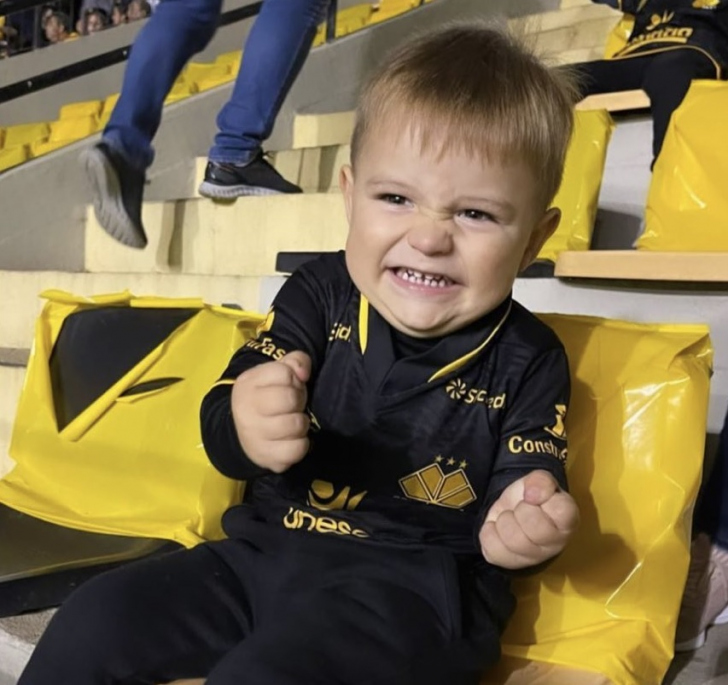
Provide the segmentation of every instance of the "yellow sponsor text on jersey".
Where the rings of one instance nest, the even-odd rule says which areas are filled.
[[[350,340],[352,328],[351,325],[347,325],[337,322],[335,322],[332,327],[329,337],[329,341],[333,341],[340,340],[345,342],[349,342]]]
[[[469,388],[465,382],[460,379],[455,379],[447,384],[445,390],[449,397],[456,401],[461,401],[465,404],[469,405],[476,404],[481,404],[488,408],[497,409],[501,409],[505,406],[506,394],[490,395],[487,390],[479,388]]]
[[[354,510],[366,495],[366,490],[351,496],[351,489],[348,485],[338,492],[336,492],[334,485],[329,482],[320,480],[314,480],[311,484],[308,495],[308,505],[322,511],[345,510]]]
[[[275,360],[280,360],[287,354],[286,350],[280,348],[275,345],[270,337],[264,337],[262,338],[248,341],[244,346],[260,352],[265,355],[270,357]]]
[[[288,513],[284,516],[283,521],[284,526],[289,529],[305,529],[310,532],[317,532],[322,534],[349,535],[361,538],[366,538],[370,535],[363,530],[352,528],[347,521],[335,519],[331,517],[321,516],[316,516],[308,512],[290,507]]]
[[[557,458],[560,462],[565,463],[567,458],[567,448],[561,448],[550,440],[541,440],[525,439],[520,436],[514,436],[509,439],[508,444],[509,451],[513,454],[519,454],[523,453],[530,454],[549,454]]]

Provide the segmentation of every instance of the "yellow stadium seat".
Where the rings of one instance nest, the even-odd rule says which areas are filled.
[[[231,73],[225,74],[227,75],[212,76],[202,79],[195,84],[197,87],[198,92],[203,92],[219,86],[231,83],[234,79],[235,75]]]
[[[190,63],[184,71],[184,79],[186,83],[193,83],[198,84],[202,81],[220,79],[226,76],[230,78],[231,67],[230,64],[200,63]]]
[[[5,130],[4,128],[0,128],[0,150],[3,149],[4,145],[5,135]]]
[[[109,96],[104,100],[101,111],[101,117],[107,117],[107,120],[114,108],[120,96],[119,94],[114,94]]]
[[[99,122],[96,116],[90,115],[69,119],[63,119],[50,123],[50,130],[49,142],[70,142],[84,138],[96,133],[99,129]]]
[[[337,13],[336,20],[336,37],[344,36],[363,28],[368,24],[373,12],[373,6],[367,3],[350,7],[342,10]]]
[[[165,100],[165,104],[171,104],[195,94],[197,91],[197,86],[193,83],[181,83],[177,82],[173,87]]]
[[[238,50],[221,54],[215,59],[215,64],[220,65],[230,65],[230,72],[233,77],[236,76],[239,70],[242,59],[242,51]]]
[[[4,148],[10,148],[25,145],[30,145],[34,142],[47,140],[50,130],[48,123],[42,122],[37,123],[23,124],[6,127]]]
[[[378,7],[373,13],[369,23],[374,24],[384,21],[404,13],[418,6],[420,0],[382,0]]]
[[[75,119],[80,117],[93,116],[97,116],[101,113],[103,101],[99,100],[93,100],[68,104],[61,107],[59,114],[59,120],[70,119]]]
[[[27,146],[23,145],[19,145],[11,148],[7,148],[0,150],[0,171],[2,171],[21,164],[27,160],[29,156]]]

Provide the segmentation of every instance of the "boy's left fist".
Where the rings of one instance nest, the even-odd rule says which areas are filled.
[[[506,488],[489,510],[479,535],[482,553],[489,563],[509,569],[518,569],[536,565],[554,556],[563,550],[570,536],[578,525],[579,515],[576,503],[569,494],[561,490],[553,476],[546,471],[536,470],[516,481]]]

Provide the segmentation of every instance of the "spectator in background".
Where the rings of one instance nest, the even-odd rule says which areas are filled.
[[[120,97],[100,142],[84,151],[83,160],[94,195],[94,206],[98,223],[115,239],[131,247],[142,248],[148,243],[141,217],[146,170],[154,159],[152,140],[160,123],[164,100],[190,57],[205,48],[217,29],[223,0],[163,0],[136,38],[127,66]],[[199,193],[209,197],[220,198],[281,193],[300,193],[302,189],[280,176],[263,156],[262,143],[269,137],[279,110],[307,56],[317,29],[331,0],[265,0],[247,39],[243,60],[230,99],[218,114],[218,131]]]
[[[722,79],[728,67],[728,0],[592,0],[597,3],[609,5],[635,17],[634,27],[626,46],[610,59],[572,65],[580,82],[581,96],[625,90],[644,89],[650,98],[653,121],[653,157],[658,157],[672,112],[681,104],[693,79]]]
[[[82,34],[87,35],[106,29],[110,23],[108,15],[101,9],[93,8],[94,9],[87,10],[83,18]]]
[[[140,20],[149,17],[151,14],[151,7],[146,0],[131,0],[128,5],[127,10],[127,21],[133,21]]]
[[[50,15],[45,22],[44,29],[45,37],[50,44],[56,44],[67,40],[76,38],[78,34],[70,32],[70,19],[66,13],[54,11]]]
[[[118,26],[127,22],[126,8],[125,5],[118,1],[114,3],[112,10],[111,19],[113,26]]]

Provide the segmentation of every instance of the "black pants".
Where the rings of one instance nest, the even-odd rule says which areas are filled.
[[[483,668],[494,663],[499,655],[499,633],[506,616],[487,618],[487,628],[475,643],[464,639],[463,626],[473,622],[462,614],[460,572],[451,555],[441,552],[382,549],[369,544],[302,532],[265,529],[269,532],[252,536],[255,542],[225,540],[126,566],[90,580],[74,593],[54,616],[19,681],[19,685],[145,685],[183,678],[207,677],[207,685],[426,685],[475,685]]]
[[[573,65],[573,69],[576,73],[582,98],[589,95],[627,90],[643,89],[650,98],[653,121],[653,157],[657,157],[662,147],[671,115],[684,99],[693,79],[716,79],[718,75],[715,64],[705,55],[695,49],[681,48],[651,55],[623,59],[603,60]]]

